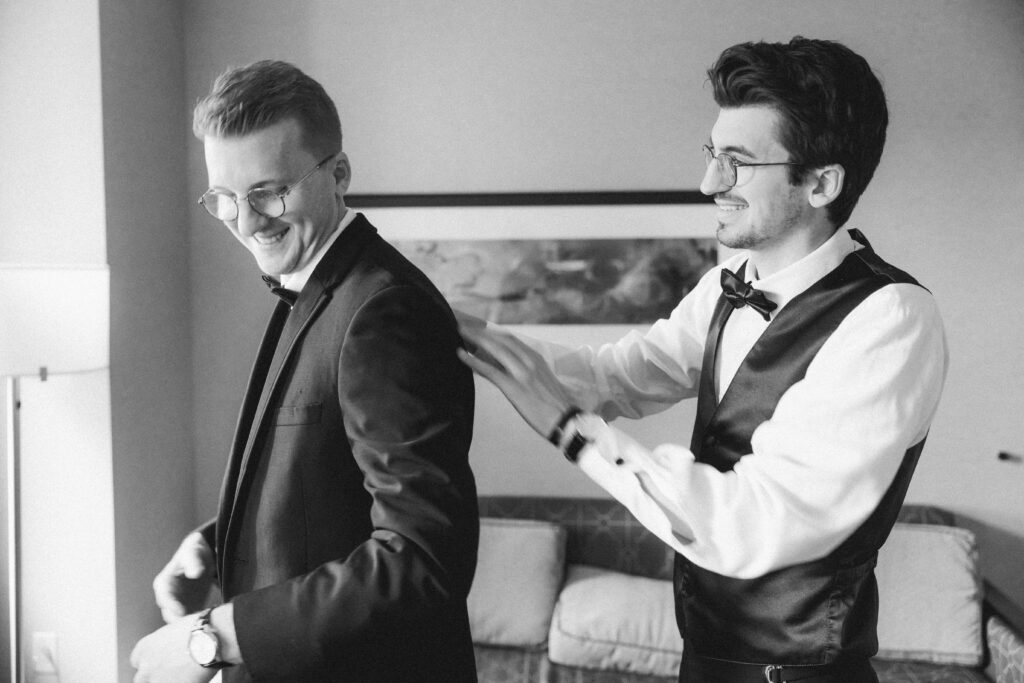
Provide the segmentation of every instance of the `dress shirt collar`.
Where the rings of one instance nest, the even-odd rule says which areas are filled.
[[[751,282],[752,286],[765,292],[771,300],[778,304],[778,308],[772,314],[772,318],[791,300],[837,267],[848,255],[862,246],[852,238],[847,230],[840,228],[824,243],[815,250],[798,261],[763,279],[750,279],[751,273],[746,273],[745,279]]]
[[[354,220],[356,212],[347,208],[335,231],[309,262],[301,269],[293,273],[282,275],[280,281],[283,288],[296,292],[300,292],[308,281],[317,266],[325,254],[349,224]]]

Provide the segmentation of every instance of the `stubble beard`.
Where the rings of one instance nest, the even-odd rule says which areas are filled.
[[[747,250],[754,249],[768,241],[770,237],[769,231],[765,231],[756,226],[742,233],[729,235],[728,227],[723,223],[719,222],[716,232],[716,237],[720,244],[730,249],[743,250]]]
[[[770,226],[760,225],[751,225],[745,230],[730,235],[729,227],[720,221],[716,230],[716,239],[725,247],[738,250],[754,250],[773,241],[790,232],[800,223],[800,216],[795,212],[787,212],[778,223]]]

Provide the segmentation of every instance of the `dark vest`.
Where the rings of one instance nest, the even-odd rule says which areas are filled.
[[[879,550],[894,524],[924,442],[908,449],[896,476],[873,513],[853,534],[827,556],[813,561],[792,565],[753,579],[735,579],[703,569],[677,553],[675,565],[676,617],[689,654],[754,663],[817,664],[869,657],[877,652],[878,592],[873,570]],[[838,267],[788,303],[775,317],[745,358],[719,404],[714,389],[714,365],[720,327],[733,309],[723,296],[718,301],[707,341],[691,448],[697,461],[727,472],[751,450],[751,434],[763,422],[770,419],[781,396],[802,377],[821,347],[843,320],[863,300],[882,287],[895,283],[918,284],[912,277],[881,260],[854,229],[850,234],[865,247],[848,255]]]

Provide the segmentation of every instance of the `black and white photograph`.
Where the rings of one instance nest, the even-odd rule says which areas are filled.
[[[1019,0],[774,0],[561,0],[0,0],[0,647],[0,683],[248,683],[253,681],[399,683],[1024,683],[1024,317],[1017,314],[1024,196],[1024,3]]]

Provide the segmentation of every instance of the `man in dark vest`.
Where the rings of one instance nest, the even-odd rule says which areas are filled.
[[[882,86],[863,58],[836,42],[797,38],[786,44],[746,43],[726,49],[708,72],[720,112],[704,150],[707,166],[700,189],[717,203],[718,241],[741,251],[710,271],[665,320],[599,349],[566,349],[512,336],[497,328],[462,327],[475,355],[459,354],[474,370],[494,383],[532,426],[676,551],[674,591],[678,624],[685,642],[680,681],[876,682],[869,659],[877,650],[878,591],[873,571],[877,553],[892,528],[937,407],[948,360],[941,319],[932,295],[909,275],[880,259],[859,231],[843,227],[880,160],[888,118]],[[696,396],[697,415],[689,448],[667,444],[648,449],[604,422],[617,416],[640,417]]]

